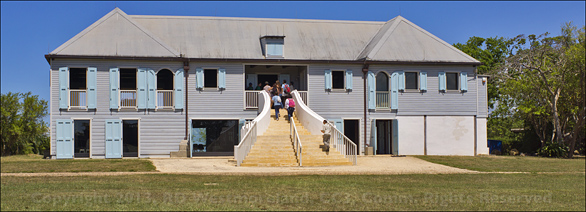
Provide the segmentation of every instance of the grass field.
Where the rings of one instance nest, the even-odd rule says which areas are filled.
[[[106,160],[102,159],[84,159],[52,160],[44,160],[41,155],[20,155],[0,157],[1,173],[24,173],[57,172],[134,172],[155,171],[155,168],[151,161],[144,159],[110,159]]]
[[[539,157],[502,156],[414,156],[416,157],[431,162],[459,168],[479,171],[494,172],[579,172],[584,173],[586,164],[584,157],[571,159],[543,158]]]
[[[152,174],[102,177],[2,177],[1,202],[1,211],[14,210],[260,210],[576,210],[585,211],[584,174],[456,174],[440,175],[334,176],[207,176]]]

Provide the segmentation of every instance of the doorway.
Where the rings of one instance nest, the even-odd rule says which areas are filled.
[[[88,158],[90,155],[90,120],[74,120],[74,157],[77,158]]]
[[[123,146],[122,144],[123,151],[123,157],[138,157],[138,140],[139,142],[138,133],[138,120],[124,120],[122,121],[123,125],[123,133],[122,131],[123,137],[122,136]]]
[[[393,151],[392,146],[392,120],[376,120],[376,145],[377,149],[376,150],[376,154],[392,154]]]
[[[358,155],[360,154],[359,135],[359,120],[344,120],[344,135],[350,139],[355,145],[356,143],[356,150],[357,150],[356,154]]]
[[[257,77],[259,83],[262,83],[263,88],[265,86],[265,82],[268,82],[270,87],[271,86],[278,80],[279,80],[279,76],[276,74],[258,74]]]

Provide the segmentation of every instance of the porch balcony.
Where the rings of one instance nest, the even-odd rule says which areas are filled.
[[[376,91],[376,107],[377,109],[381,109],[390,108],[390,98],[389,91]]]
[[[123,108],[134,108],[138,105],[136,103],[137,97],[137,95],[136,90],[120,90],[120,107]]]
[[[81,90],[72,90],[74,89],[70,90],[70,107],[73,108],[86,108],[87,106],[87,98],[86,91],[85,89]]]
[[[157,108],[160,109],[166,109],[173,108],[173,90],[157,90]]]

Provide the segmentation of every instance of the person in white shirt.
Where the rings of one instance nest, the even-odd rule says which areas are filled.
[[[288,113],[288,119],[290,122],[292,115],[293,117],[293,113],[295,109],[295,101],[291,98],[287,98],[285,102],[285,107]]]
[[[330,144],[329,142],[330,138],[331,128],[327,120],[324,119],[323,122],[323,126],[321,132],[324,133],[323,136],[323,142],[326,149],[326,150],[324,151],[329,152]]]
[[[273,106],[275,110],[275,115],[277,122],[279,119],[279,111],[282,105],[281,102],[281,98],[275,93],[273,97],[272,96]]]

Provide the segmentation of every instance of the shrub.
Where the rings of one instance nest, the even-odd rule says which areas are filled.
[[[562,144],[555,142],[547,142],[542,148],[538,149],[538,155],[544,157],[553,157],[558,158],[567,156],[568,148],[563,144]]]

